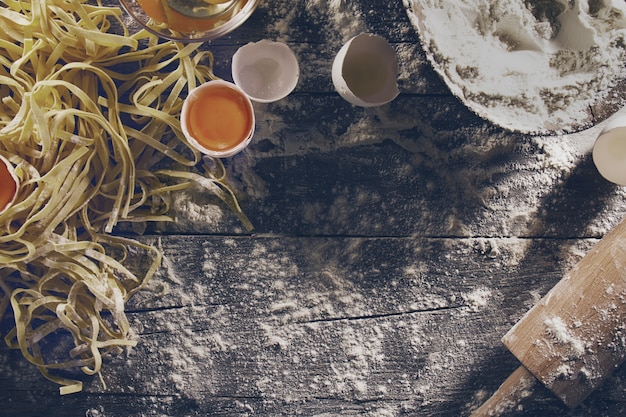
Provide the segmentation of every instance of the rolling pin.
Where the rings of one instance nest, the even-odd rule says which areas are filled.
[[[512,411],[526,398],[530,396],[534,387],[540,382],[572,409],[576,407],[618,367],[623,363],[626,357],[626,218],[593,246],[585,256],[534,306],[502,338],[503,343],[522,364],[513,372],[486,402],[472,413],[471,417],[496,417]]]

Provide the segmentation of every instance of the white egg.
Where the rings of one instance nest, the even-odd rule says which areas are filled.
[[[335,88],[342,97],[354,105],[365,107],[371,107],[383,105],[393,100],[399,93],[397,82],[398,63],[395,51],[384,38],[370,34],[361,34],[350,39],[340,50],[335,57],[332,67],[332,77]]]
[[[593,160],[600,174],[607,180],[619,185],[626,185],[626,116],[621,116],[609,121],[596,140],[594,145],[592,154]]]
[[[299,78],[299,67],[297,59],[292,50],[285,43],[266,40],[248,43],[237,50],[232,59],[232,75],[234,83],[241,89],[254,101],[264,103],[272,102],[282,99],[292,92],[296,86]]]

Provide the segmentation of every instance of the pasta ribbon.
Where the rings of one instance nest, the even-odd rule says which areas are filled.
[[[215,194],[234,210],[248,229],[252,227],[224,178],[202,175],[201,155],[185,141],[180,128],[179,115],[184,95],[194,87],[215,77],[212,72],[213,55],[199,49],[200,44],[165,42],[144,31],[131,34],[120,9],[84,0],[4,0],[0,12],[0,153],[13,164],[21,184],[15,204],[0,215],[0,319],[12,319],[13,326],[4,337],[7,344],[40,369],[44,376],[60,385],[61,395],[81,391],[82,383],[76,372],[101,376],[103,358],[137,343],[125,313],[125,304],[132,295],[144,287],[160,266],[161,254],[155,247],[111,234],[119,221],[167,221],[172,193],[198,183]],[[64,353],[49,347],[70,340]]]

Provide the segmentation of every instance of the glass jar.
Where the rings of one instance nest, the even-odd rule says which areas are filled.
[[[186,42],[199,42],[212,40],[228,34],[247,20],[256,8],[260,0],[120,0],[121,5],[132,18],[147,30],[165,39]]]

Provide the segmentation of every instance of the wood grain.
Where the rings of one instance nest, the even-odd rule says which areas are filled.
[[[301,81],[293,94],[278,103],[257,106],[257,135],[248,150],[226,161],[229,180],[256,229],[249,234],[230,211],[200,190],[179,195],[171,211],[177,222],[132,227],[123,225],[115,231],[161,247],[166,260],[147,290],[134,296],[127,308],[139,342],[133,350],[105,361],[103,387],[97,378],[86,378],[84,392],[64,397],[16,352],[0,346],[0,416],[22,417],[257,416],[422,416],[455,417],[471,414],[520,364],[499,339],[626,212],[625,191],[604,182],[589,159],[590,137],[534,137],[506,132],[478,118],[453,97],[428,65],[400,1],[384,3],[368,0],[353,2],[360,29],[386,36],[402,56],[400,67],[401,96],[389,105],[375,109],[353,108],[333,92],[329,64],[349,30],[338,26],[324,8],[330,1],[263,1],[251,19],[231,35],[203,46],[215,53],[216,74],[230,80],[230,58],[239,45],[263,38],[286,40],[301,61]],[[618,416],[626,414],[626,370],[621,368],[577,409],[570,412],[554,395],[542,388],[514,415],[540,417]]]
[[[246,415],[317,415],[344,415],[388,412],[415,415],[465,415],[483,393],[495,388],[517,362],[498,341],[503,333],[518,319],[521,312],[534,302],[534,294],[543,292],[557,280],[562,272],[553,270],[563,247],[574,243],[550,239],[536,241],[517,265],[510,265],[511,253],[518,250],[519,240],[501,240],[499,255],[490,252],[483,239],[225,237],[210,236],[164,236],[145,239],[162,245],[167,260],[149,290],[136,295],[128,309],[131,321],[140,336],[138,348],[108,361],[104,377],[108,388],[104,390],[97,379],[87,380],[84,394],[59,398],[54,385],[47,383],[13,351],[5,356],[4,393],[9,399],[2,409],[3,415],[24,416],[54,408],[61,416],[96,410],[103,415]],[[530,415],[566,415],[557,399],[540,393]],[[623,393],[618,391],[600,404],[613,410],[621,410]],[[35,397],[38,402],[24,411],[22,402]]]
[[[621,365],[625,357],[623,327],[626,314],[624,307],[626,288],[626,268],[623,261],[626,257],[626,221],[622,221],[619,225],[604,236],[517,324],[503,338],[503,342],[522,364],[570,408],[575,408],[617,368]]]

